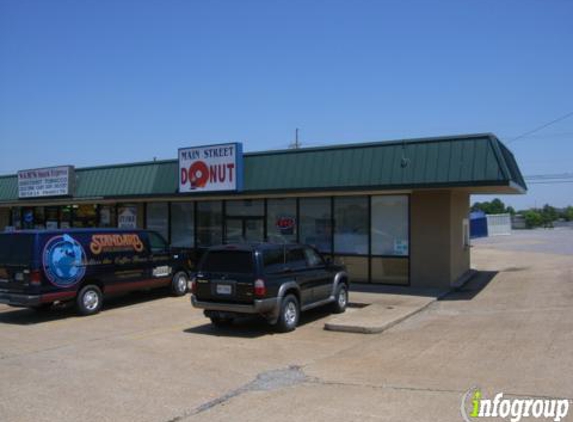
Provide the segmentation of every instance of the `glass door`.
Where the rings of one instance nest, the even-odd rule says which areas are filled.
[[[264,220],[261,218],[245,218],[243,222],[244,224],[244,237],[247,242],[262,242],[264,239]]]
[[[261,217],[227,217],[225,220],[225,243],[257,242],[262,242],[264,239],[264,219]]]
[[[239,243],[243,241],[243,226],[241,218],[226,218],[225,225],[225,243]]]

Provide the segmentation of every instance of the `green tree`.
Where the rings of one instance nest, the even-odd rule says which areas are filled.
[[[502,214],[506,212],[506,208],[504,203],[498,198],[495,198],[491,203],[490,210],[490,214]]]
[[[548,204],[545,204],[542,209],[541,212],[542,219],[543,221],[543,225],[546,227],[553,227],[553,222],[558,219],[559,216],[557,210],[553,207]]]
[[[573,206],[569,206],[565,209],[563,217],[566,221],[573,221]]]
[[[471,211],[481,211],[487,214],[492,214],[515,213],[514,209],[510,207],[506,208],[504,203],[498,198],[494,198],[491,202],[475,202],[471,208]]]
[[[523,214],[527,228],[533,228],[542,226],[544,224],[544,220],[542,214],[536,210],[531,209],[526,211]]]

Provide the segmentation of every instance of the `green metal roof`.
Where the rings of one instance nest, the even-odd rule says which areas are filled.
[[[520,193],[526,190],[526,185],[512,153],[492,134],[469,135],[323,147],[249,153],[244,156],[244,194],[311,191],[356,190],[384,190],[453,187],[482,188],[486,187],[501,188],[503,193]],[[150,162],[76,169],[76,187],[74,199],[99,198],[118,198],[164,196],[172,196],[178,192],[178,164],[176,160]],[[17,179],[15,175],[0,177],[0,202],[14,202],[18,200]]]

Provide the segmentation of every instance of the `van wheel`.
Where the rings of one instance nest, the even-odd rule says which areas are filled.
[[[335,296],[334,295],[335,300],[332,304],[332,313],[344,313],[346,309],[348,302],[348,287],[343,283],[338,285]]]
[[[294,295],[290,294],[285,296],[281,304],[280,312],[276,327],[279,332],[289,332],[294,330],[298,324],[300,315],[300,310],[299,303],[297,299]]]
[[[188,281],[189,279],[187,274],[183,271],[179,271],[173,276],[171,284],[171,291],[174,296],[182,296],[187,293],[188,285]]]
[[[99,287],[95,285],[86,285],[81,289],[76,298],[76,308],[79,314],[84,316],[96,314],[101,310],[103,303],[103,296],[101,291]]]

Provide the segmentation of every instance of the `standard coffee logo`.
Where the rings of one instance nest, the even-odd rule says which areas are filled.
[[[97,255],[103,252],[113,252],[118,251],[133,250],[136,252],[140,252],[144,249],[144,245],[138,234],[98,234],[91,237],[90,249],[93,254]]]

